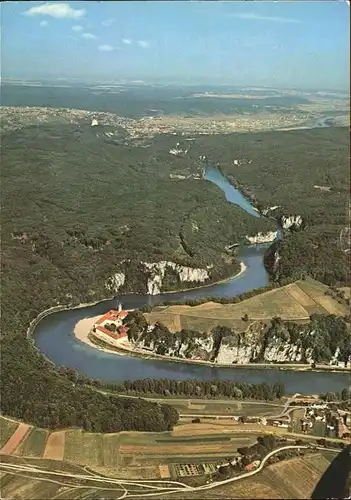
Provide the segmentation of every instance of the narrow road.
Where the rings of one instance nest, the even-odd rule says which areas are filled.
[[[191,492],[213,489],[233,482],[250,477],[258,473],[263,469],[269,458],[285,450],[298,449],[312,449],[311,445],[288,445],[272,451],[265,456],[257,469],[228,479],[196,487],[192,487],[183,483],[175,481],[149,480],[138,480],[132,481],[121,479],[108,478],[104,476],[95,476],[79,474],[71,474],[66,472],[50,471],[46,469],[42,469],[38,466],[20,464],[4,463],[0,463],[0,471],[11,474],[22,475],[26,473],[30,474],[29,479],[33,478],[39,480],[50,481],[50,477],[57,476],[96,483],[97,482],[109,485],[115,485],[119,489],[123,489],[120,499],[125,498],[141,498],[163,496],[181,492],[185,490]],[[148,489],[150,493],[130,494],[127,490],[132,486]],[[315,449],[324,450],[338,453],[338,450],[321,447],[312,447]],[[92,488],[97,487],[93,483]],[[79,488],[82,485],[75,485]],[[85,487],[90,487],[86,483]]]

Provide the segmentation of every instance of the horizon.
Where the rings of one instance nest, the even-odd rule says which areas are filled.
[[[273,2],[269,3],[249,2],[185,2],[123,2],[14,2],[2,4],[2,81],[69,81],[126,84],[167,85],[197,86],[203,85],[301,90],[349,91],[349,8],[345,2],[301,2],[293,3]]]

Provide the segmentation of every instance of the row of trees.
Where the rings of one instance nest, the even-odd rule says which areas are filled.
[[[276,382],[272,384],[264,383],[258,383],[236,382],[228,380],[191,380],[151,379],[142,379],[144,380],[126,381],[120,384],[108,383],[101,384],[107,389],[119,393],[141,395],[143,394],[169,396],[182,396],[200,398],[204,398],[208,397],[215,398],[229,398],[243,400],[247,399],[262,400],[272,400],[279,399],[284,395],[285,391],[284,385],[280,382]]]
[[[91,379],[73,369],[63,366],[58,366],[58,373],[70,381],[77,387],[85,387],[90,386],[94,388],[103,389],[119,394],[134,395],[187,396],[192,396],[196,398],[205,398],[209,397],[216,398],[229,398],[247,400],[247,399],[268,400],[281,399],[285,393],[284,383],[276,382],[272,384],[264,383],[259,383],[237,382],[229,380],[201,380],[195,379],[177,380],[164,378],[162,379],[146,379],[116,383],[112,382],[104,382],[98,379]]]

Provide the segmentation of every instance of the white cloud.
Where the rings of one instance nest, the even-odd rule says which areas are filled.
[[[77,19],[83,17],[86,13],[85,9],[75,9],[71,7],[68,3],[47,3],[30,8],[24,13],[29,16],[43,15],[50,16],[56,18],[66,18]]]
[[[114,19],[106,19],[108,20],[104,20],[102,23],[102,25],[108,27],[112,25],[115,21]]]
[[[83,33],[81,36],[81,38],[88,40],[93,40],[97,39],[97,36],[91,33]]]
[[[103,44],[105,45],[100,45],[98,46],[98,50],[104,52],[110,52],[114,50],[115,48],[112,46],[108,44]]]
[[[146,41],[142,40],[138,40],[138,43],[137,41],[138,46],[142,48],[146,48],[149,47],[149,43]]]
[[[128,45],[132,44],[132,40],[124,38],[123,40],[122,38],[122,43],[126,45]]]
[[[72,30],[76,32],[84,31],[82,30],[84,29],[83,26],[79,25],[74,25],[73,27],[72,25]]]
[[[234,14],[230,14],[227,16],[232,17],[233,17],[244,20],[263,21],[271,22],[274,23],[300,23],[300,21],[296,19],[290,18],[281,17],[269,16],[264,16],[257,14],[248,12],[244,12],[242,13]]]
[[[43,27],[48,25],[48,22],[44,20],[40,22],[39,25]]]

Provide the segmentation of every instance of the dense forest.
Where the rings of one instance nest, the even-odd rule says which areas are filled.
[[[227,202],[217,187],[194,179],[183,181],[170,179],[170,173],[198,173],[196,149],[186,158],[173,158],[167,152],[174,145],[174,137],[159,136],[144,146],[131,147],[105,140],[103,134],[92,129],[86,124],[56,125],[29,126],[16,133],[2,135],[2,265],[1,299],[2,321],[1,356],[1,408],[2,412],[42,427],[60,427],[79,426],[93,431],[114,432],[125,429],[162,431],[171,428],[178,416],[169,407],[139,400],[133,401],[109,396],[96,392],[85,384],[74,383],[61,373],[38,352],[26,334],[29,323],[41,311],[57,304],[75,304],[107,297],[106,280],[114,273],[122,271],[127,275],[123,291],[146,291],[146,277],[139,265],[140,261],[153,262],[168,260],[187,266],[201,267],[213,265],[210,279],[215,280],[232,273],[239,265],[235,255],[229,259],[222,249],[234,241],[244,241],[245,235],[270,230],[276,226],[272,221],[252,217]],[[324,140],[319,142],[317,131],[309,133],[311,153],[320,155],[320,164],[332,150],[340,160],[336,168],[344,164],[343,131],[324,131]],[[247,152],[268,137],[265,161],[251,163],[263,173],[271,162],[276,168],[270,190],[266,187],[271,203],[273,183],[278,179],[279,163],[271,151],[283,150],[283,140],[279,146],[271,141],[281,135],[254,134],[237,140],[244,141]],[[229,150],[220,136],[199,139],[199,154],[208,154],[216,140],[217,145],[213,152],[215,159],[222,162],[223,152]],[[292,160],[294,147],[303,142],[304,135],[288,132],[286,144],[293,139],[289,155]],[[306,156],[302,145],[295,153],[294,165]],[[227,136],[232,143],[231,155],[239,151],[236,136]],[[345,192],[345,180],[332,197]],[[293,183],[285,200],[291,200],[295,189]],[[302,195],[298,206],[309,205]],[[252,181],[257,197],[264,199]],[[339,196],[336,210],[342,210]],[[191,235],[188,240],[184,246],[184,235]]]
[[[336,225],[328,226],[324,225],[316,226],[311,225],[301,230],[289,232],[284,239],[274,244],[267,252],[265,259],[266,268],[270,271],[273,280],[282,285],[288,280],[294,281],[308,275],[317,280],[328,285],[345,285],[349,286],[350,282],[350,254],[342,249],[340,245],[340,234],[343,229],[341,225]],[[275,256],[279,255],[279,261],[275,265]]]
[[[107,143],[87,126],[51,124],[24,128],[20,132],[4,134],[2,138],[2,261],[1,305],[2,315],[1,361],[1,410],[5,413],[43,427],[61,427],[80,426],[86,429],[109,432],[128,429],[161,431],[171,428],[178,416],[166,406],[145,402],[111,398],[79,384],[73,384],[40,355],[26,334],[30,321],[42,311],[57,304],[77,303],[106,297],[110,293],[106,288],[106,279],[123,268],[126,274],[125,291],[145,291],[146,279],[137,264],[142,260],[150,262],[168,259],[183,265],[198,266],[214,263],[212,280],[240,268],[237,260],[221,259],[224,246],[251,233],[271,228],[273,224],[251,217],[227,202],[215,186],[197,180],[175,181],[169,178],[170,172],[190,172],[190,160],[172,158],[168,151],[175,141],[169,137],[158,137],[149,148],[125,146]],[[192,240],[192,256],[182,247],[180,232],[192,219],[195,210],[198,229]]]
[[[215,137],[202,137],[197,140],[191,153],[195,156],[199,152],[207,157],[209,162],[217,162],[222,172],[237,185],[241,186],[254,201],[258,208],[279,207],[267,214],[279,219],[283,216],[302,216],[303,224],[300,231],[291,231],[277,246],[280,258],[277,277],[279,281],[286,279],[300,279],[305,273],[329,285],[344,285],[348,283],[349,253],[345,252],[348,245],[340,244],[342,232],[349,224],[350,173],[349,168],[349,133],[347,128],[323,128],[325,129],[300,130],[285,132],[271,132],[251,134],[239,134]]]

